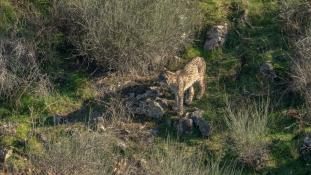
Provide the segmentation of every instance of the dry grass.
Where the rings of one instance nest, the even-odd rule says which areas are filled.
[[[286,34],[293,38],[297,41],[297,39],[301,38],[308,29],[310,25],[311,13],[311,3],[307,0],[279,0],[280,12],[280,18],[284,25],[283,30]]]
[[[280,5],[281,11],[280,15],[282,20],[284,24],[284,32],[289,36],[289,40],[294,50],[291,69],[293,81],[292,85],[293,89],[299,92],[305,100],[305,103],[307,114],[301,119],[311,121],[310,115],[311,113],[311,92],[310,88],[311,78],[311,53],[310,55],[311,47],[311,28],[310,24],[311,14],[311,5],[310,1],[304,0],[288,0],[284,1],[280,1]]]
[[[117,155],[113,155],[113,149],[112,145],[114,139],[106,135],[100,135],[96,133],[89,133],[86,132],[82,133],[75,133],[69,137],[63,137],[53,141],[46,145],[44,152],[40,153],[31,153],[31,161],[35,168],[37,174],[69,174],[73,175],[77,174],[81,175],[94,174],[92,175],[101,174],[112,174],[112,167],[114,163],[117,159]]]
[[[305,100],[305,103],[308,115],[306,116],[308,121],[311,121],[310,115],[311,113],[311,51],[311,35],[308,33],[306,37],[303,39],[299,40],[296,44],[296,49],[297,55],[295,59],[293,59],[294,64],[293,64],[292,68],[293,76],[293,85],[294,89],[299,91]]]
[[[22,40],[12,40],[4,39],[0,41],[0,96],[1,100],[13,102],[18,102],[22,95],[29,92],[30,90],[34,90],[41,95],[47,93],[50,86],[49,82],[46,76],[41,73],[37,59],[35,49],[33,44],[26,42]]]
[[[226,123],[229,129],[229,134],[230,138],[233,142],[233,147],[238,156],[238,159],[247,165],[257,170],[263,169],[267,162],[267,142],[265,139],[268,130],[267,126],[268,120],[269,105],[269,101],[265,101],[258,104],[252,101],[248,101],[238,105],[234,108],[228,103],[226,111]]]
[[[150,163],[155,166],[152,171],[156,174],[165,175],[169,174],[170,175],[183,175],[187,174],[196,175],[235,175],[242,174],[242,171],[233,164],[221,164],[219,160],[214,160],[211,158],[207,158],[207,155],[200,149],[196,150],[187,149],[182,145],[178,143],[174,143],[166,142],[164,151],[158,148],[154,150],[151,154],[152,159]],[[206,162],[204,161],[209,160]]]
[[[198,20],[197,19],[199,15],[195,6],[195,2],[187,0],[157,0],[153,1],[145,0],[118,1],[112,0],[103,1],[93,0],[71,0],[62,2],[58,5],[59,13],[63,15],[64,23],[61,25],[67,26],[69,37],[73,44],[77,47],[79,54],[97,62],[97,64],[108,70],[116,70],[122,72],[144,72],[154,70],[163,65],[166,61],[174,56],[182,49],[184,44],[189,42],[194,28]]]

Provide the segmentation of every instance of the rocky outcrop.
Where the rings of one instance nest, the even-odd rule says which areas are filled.
[[[206,36],[206,40],[204,45],[204,49],[205,51],[209,51],[216,48],[221,47],[223,46],[226,40],[228,33],[228,25],[227,23],[223,23],[225,24],[213,26],[207,33]]]
[[[155,86],[150,86],[150,87],[142,85],[140,86],[138,85],[127,88],[125,88],[122,92],[122,94],[127,98],[126,102],[131,105],[130,106],[134,114],[146,116],[146,117],[156,119],[161,119],[170,108],[174,101],[170,100],[167,100],[164,96],[165,90],[159,87]]]

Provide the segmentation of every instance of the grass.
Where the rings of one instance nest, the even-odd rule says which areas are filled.
[[[210,167],[214,167],[209,174],[248,174],[311,174],[310,169],[306,162],[299,160],[298,148],[303,139],[297,124],[289,130],[283,129],[298,121],[282,115],[282,111],[291,108],[302,108],[301,100],[297,94],[285,94],[287,86],[282,83],[288,78],[289,60],[279,60],[278,56],[287,55],[290,50],[287,40],[282,34],[282,27],[278,19],[278,5],[276,0],[249,0],[249,23],[231,23],[229,35],[224,48],[216,49],[210,52],[205,52],[202,47],[204,41],[203,37],[192,45],[187,47],[183,57],[188,60],[196,56],[203,56],[206,60],[208,66],[207,77],[207,87],[206,96],[200,100],[195,100],[193,105],[205,111],[204,116],[213,127],[213,133],[209,139],[205,140],[199,137],[198,131],[182,137],[177,136],[175,129],[164,125],[151,150],[146,150],[137,142],[130,140],[129,147],[123,151],[115,147],[111,151],[115,156],[130,159],[136,156],[155,163],[161,174],[184,174],[188,168],[194,174],[207,174]],[[0,136],[0,146],[11,146],[24,153],[25,149],[21,143],[26,140],[27,144],[26,150],[30,150],[40,152],[45,149],[40,140],[33,135],[33,121],[36,121],[35,131],[44,133],[57,140],[61,137],[61,141],[68,143],[71,139],[65,130],[72,127],[82,132],[85,128],[85,122],[79,122],[68,125],[56,125],[52,124],[46,125],[48,120],[53,116],[65,116],[83,108],[85,102],[94,99],[97,95],[92,84],[92,80],[88,73],[77,69],[71,60],[55,62],[53,66],[47,64],[45,72],[50,73],[54,87],[54,91],[46,96],[38,97],[28,94],[22,98],[20,109],[13,109],[3,104],[0,108],[0,123],[13,122],[18,124],[16,136]],[[266,147],[269,151],[269,161],[267,167],[259,172],[255,172],[253,168],[244,167],[238,161],[234,167],[225,163],[238,158],[237,150],[232,149],[232,144],[228,139],[234,131],[239,132],[233,138],[237,137],[244,132],[252,136],[252,129],[257,128],[256,123],[244,131],[234,128],[244,129],[236,125],[226,126],[226,96],[237,101],[245,98],[242,94],[246,91],[256,95],[250,99],[258,101],[257,96],[270,96],[274,111],[268,113],[269,123],[263,128],[268,130],[263,135],[259,133],[256,137],[269,143]],[[201,0],[200,7],[204,11],[205,17],[203,33],[212,25],[224,22],[230,22],[232,13],[229,8],[232,1],[222,0]],[[260,65],[266,61],[271,61],[276,68],[277,74],[282,77],[275,82],[264,79],[259,72]],[[65,42],[62,34],[57,34],[54,45],[60,44],[57,55],[61,60],[72,53],[68,50],[64,54]],[[11,160],[12,167],[15,163],[17,169],[28,165],[16,154]],[[41,8],[43,13],[48,16],[45,1],[36,1],[35,5]],[[240,59],[243,55],[247,60],[247,64],[241,68]],[[41,158],[53,153],[56,160],[56,149],[51,152],[47,151]],[[7,1],[2,1],[0,6],[4,4],[9,7]],[[157,124],[152,122],[145,125],[155,126]],[[171,137],[167,143],[167,135]],[[70,149],[75,147],[69,144]],[[84,118],[89,117],[85,114]]]

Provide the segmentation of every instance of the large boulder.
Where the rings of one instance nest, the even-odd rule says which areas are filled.
[[[209,51],[216,48],[221,47],[223,46],[227,37],[228,33],[228,25],[227,23],[223,23],[225,24],[213,26],[207,33],[206,36],[206,40],[204,45],[204,49],[205,51]]]

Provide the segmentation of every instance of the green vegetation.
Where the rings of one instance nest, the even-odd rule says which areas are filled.
[[[310,27],[308,22],[311,17],[309,9],[311,4],[306,0],[200,0],[196,2],[184,0],[145,0],[121,1],[109,0],[105,1],[93,0],[40,0],[18,1],[0,0],[0,150],[4,148],[13,149],[13,154],[5,163],[5,170],[13,173],[22,172],[26,174],[122,174],[206,174],[210,175],[251,174],[311,174],[308,163],[300,159],[299,148],[306,134],[310,132],[310,67]],[[176,68],[196,56],[203,56],[207,63],[207,86],[206,95],[200,100],[195,100],[191,106],[204,110],[204,117],[210,123],[213,132],[208,139],[200,138],[198,130],[180,137],[177,133],[176,129],[169,124],[159,126],[159,133],[155,136],[147,134],[152,128],[157,127],[160,122],[153,120],[144,120],[132,114],[118,92],[119,87],[147,75],[155,74],[165,66]],[[229,23],[229,32],[224,47],[205,52],[203,47],[207,32],[213,25]],[[272,80],[263,76],[260,71],[261,65],[267,62],[271,63],[278,77]],[[94,125],[94,116],[102,116],[104,120],[102,125]],[[183,59],[177,62],[172,58],[177,54]],[[176,117],[168,113],[165,120]],[[289,111],[294,111],[300,114],[292,116]],[[107,91],[113,91],[108,95],[102,96]]]

